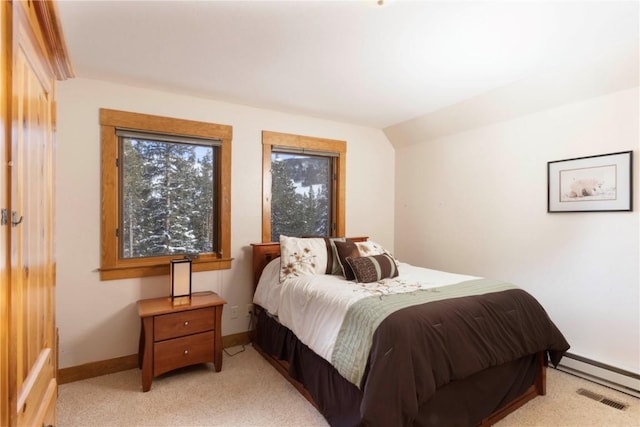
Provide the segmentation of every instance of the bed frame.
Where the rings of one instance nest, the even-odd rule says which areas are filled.
[[[540,395],[546,395],[546,365],[547,363],[544,351],[537,354],[537,370],[536,381],[523,393],[501,408],[485,417],[480,424],[481,427],[490,426],[494,424],[519,408],[529,401]],[[276,242],[271,243],[256,243],[251,245],[253,248],[253,263],[254,291],[258,283],[261,273],[268,263],[280,255],[280,245]],[[255,339],[255,334],[251,334],[254,348],[313,405],[318,409],[318,406],[303,384],[293,378],[289,374],[289,362],[278,359],[264,351],[257,343]],[[355,242],[366,241],[368,237],[350,237],[349,239]],[[263,310],[259,306],[257,310]]]

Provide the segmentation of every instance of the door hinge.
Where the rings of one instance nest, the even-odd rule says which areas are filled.
[[[119,230],[117,227],[115,230],[115,236],[118,237],[119,237]]]
[[[119,158],[117,158],[116,157],[115,162],[116,167],[119,167]]]
[[[8,222],[8,210],[4,208],[2,210],[1,208],[0,219],[0,225],[6,225]]]

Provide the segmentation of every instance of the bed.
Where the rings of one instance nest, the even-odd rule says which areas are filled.
[[[319,410],[331,426],[461,426],[492,425],[536,396],[546,394],[545,371],[548,362],[556,365],[570,346],[538,302],[529,294],[513,285],[491,280],[420,268],[399,262],[383,248],[364,237],[333,239],[300,239],[283,237],[282,243],[253,243],[255,326],[252,339],[255,348]]]

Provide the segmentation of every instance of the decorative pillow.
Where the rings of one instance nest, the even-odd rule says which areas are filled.
[[[356,257],[347,257],[346,260],[352,269],[357,282],[366,283],[379,281],[386,278],[392,278],[398,276],[398,270],[394,259],[389,255],[385,253],[383,254],[370,256]]]
[[[355,243],[348,239],[347,238],[344,242],[340,241],[335,241],[334,243],[338,257],[338,261],[344,277],[348,280],[354,280],[355,278],[354,274],[350,266],[346,260],[347,257],[357,257],[361,256]]]
[[[281,263],[280,268],[280,281],[290,278],[305,275],[325,274],[327,267],[327,247],[324,238],[302,238],[290,237],[281,235],[280,238]]]
[[[343,275],[342,268],[338,258],[337,249],[335,245],[336,241],[340,242],[344,242],[347,240],[343,237],[339,238],[324,238],[327,246],[328,257],[326,274],[337,275]]]
[[[397,267],[399,263],[393,256],[392,254],[380,245],[372,241],[368,240],[361,242],[357,242],[356,245],[361,256],[372,256],[376,255],[385,254],[389,255],[394,261]]]

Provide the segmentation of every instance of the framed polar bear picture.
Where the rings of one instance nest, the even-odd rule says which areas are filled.
[[[626,151],[564,160],[550,161],[547,165],[548,187],[548,212],[593,212],[616,211],[632,211],[632,151]]]

